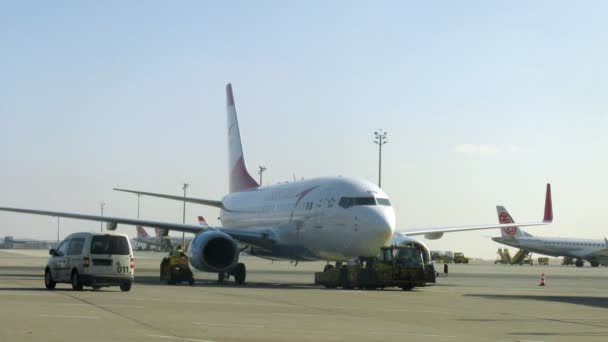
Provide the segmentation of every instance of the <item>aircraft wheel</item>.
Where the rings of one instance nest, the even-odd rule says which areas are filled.
[[[597,267],[599,266],[599,262],[597,261],[591,261],[590,263],[591,267]]]
[[[245,283],[246,275],[246,269],[244,264],[242,263],[238,263],[234,270],[232,271],[232,275],[233,273],[235,279],[235,283],[241,285]]]
[[[404,291],[409,291],[413,290],[414,286],[401,286],[401,289]]]
[[[575,266],[578,267],[582,267],[584,265],[584,261],[579,259],[578,258],[575,262]]]
[[[53,281],[51,273],[49,269],[47,268],[45,271],[45,279],[44,277],[45,283],[45,287],[50,290],[54,289],[56,285],[56,282]]]
[[[220,284],[224,282],[225,278],[225,273],[223,272],[219,272],[218,275],[218,283],[220,283]]]

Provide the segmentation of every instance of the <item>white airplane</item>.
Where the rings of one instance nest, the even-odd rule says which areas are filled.
[[[522,230],[517,226],[501,227],[501,237],[495,237],[491,240],[510,246],[540,254],[557,257],[562,256],[571,257],[578,260],[574,263],[578,267],[582,267],[585,260],[589,261],[592,267],[596,267],[601,264],[608,264],[608,239],[601,240],[596,239],[560,238],[544,237],[534,236]],[[515,223],[508,211],[502,206],[496,206],[499,222],[503,224]]]
[[[215,227],[113,217],[27,209],[0,207],[4,211],[63,217],[106,222],[108,230],[115,230],[118,224],[137,225],[197,234],[188,251],[191,265],[198,270],[217,273],[220,280],[227,274],[233,275],[238,284],[244,283],[246,274],[245,265],[239,262],[240,245],[247,246],[251,254],[274,259],[287,259],[297,261],[320,260],[342,262],[354,258],[374,258],[382,246],[390,244],[424,244],[411,236],[422,235],[430,239],[438,239],[445,233],[452,232],[502,228],[510,225],[492,224],[452,227],[438,227],[395,232],[395,212],[385,192],[369,181],[344,177],[324,177],[260,187],[246,169],[232,88],[229,83],[226,88],[227,108],[229,179],[229,193],[220,200],[212,200],[120,189],[114,190],[212,206],[220,209],[221,226]],[[544,221],[521,224],[521,226],[546,225],[552,220],[551,202],[547,198]]]

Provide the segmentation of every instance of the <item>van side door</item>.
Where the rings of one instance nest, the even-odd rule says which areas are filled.
[[[53,279],[58,282],[64,282],[66,279],[66,273],[65,268],[66,270],[65,256],[70,239],[66,239],[59,245],[56,251],[56,255],[52,256],[52,267],[51,265]]]
[[[85,238],[83,237],[78,237],[71,239],[67,248],[67,252],[64,258],[66,272],[65,276],[70,279],[71,275],[71,270],[76,266],[80,274],[84,273],[82,267],[83,260],[82,259],[82,254]]]

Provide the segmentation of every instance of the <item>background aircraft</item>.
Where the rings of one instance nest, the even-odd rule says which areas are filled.
[[[155,236],[150,236],[147,232],[144,227],[140,226],[136,226],[137,233],[137,237],[133,239],[133,241],[146,245],[145,249],[149,250],[151,245],[157,247],[163,251],[169,251],[176,245],[180,245],[184,242],[181,238],[177,237],[173,237],[166,234],[167,232],[166,230],[155,228]],[[198,216],[199,225],[203,227],[208,227],[207,223],[203,216]],[[185,248],[191,243],[192,239],[190,236],[185,239],[186,244]]]
[[[265,186],[259,186],[246,169],[232,88],[229,83],[226,88],[227,108],[229,179],[229,193],[220,200],[212,200],[120,189],[116,190],[151,196],[212,206],[220,209],[221,227],[206,227],[184,224],[114,217],[3,207],[0,210],[106,222],[108,230],[115,230],[118,224],[138,225],[197,234],[190,245],[188,252],[192,266],[199,270],[218,273],[218,278],[223,279],[227,275],[233,275],[238,284],[244,283],[246,275],[245,265],[238,262],[241,249],[238,245],[245,245],[251,254],[274,259],[288,259],[297,261],[320,260],[341,262],[354,258],[374,258],[381,247],[390,243],[411,243],[424,245],[410,235],[422,235],[430,239],[439,239],[444,233],[473,230],[503,228],[504,224],[491,224],[467,226],[424,228],[395,232],[395,212],[386,193],[376,185],[366,180],[343,177],[325,177]],[[552,216],[549,187],[546,199],[544,222],[525,223],[521,226],[543,225],[551,222]]]
[[[527,251],[556,257],[563,256],[571,257],[577,259],[575,265],[579,267],[583,266],[585,260],[589,261],[592,267],[596,267],[601,264],[608,264],[608,240],[571,238],[559,238],[534,236],[524,231],[517,226],[501,227],[501,237],[495,237],[491,240],[510,246],[522,249]],[[516,223],[506,209],[502,206],[496,206],[499,222],[505,224]]]

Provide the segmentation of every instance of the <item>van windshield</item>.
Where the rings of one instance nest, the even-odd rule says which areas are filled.
[[[90,250],[91,254],[124,255],[129,255],[130,251],[128,241],[125,236],[111,236],[108,235],[104,236],[93,236]]]

